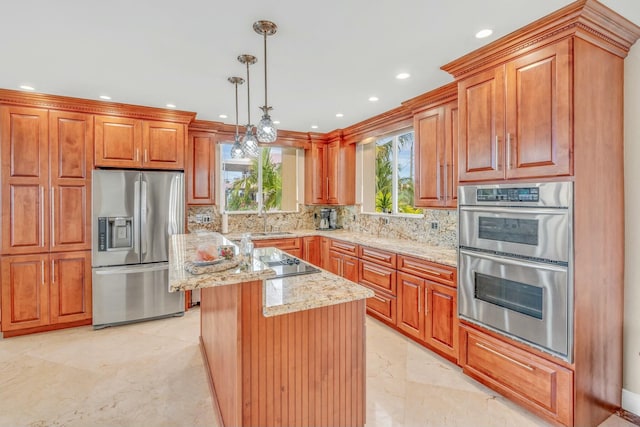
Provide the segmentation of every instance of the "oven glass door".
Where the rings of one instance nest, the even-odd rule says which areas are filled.
[[[569,304],[568,270],[566,266],[534,262],[465,250],[460,250],[459,279],[459,314],[463,318],[506,334],[516,339],[523,341],[568,360],[571,348],[571,322]]]
[[[568,209],[543,208],[520,208],[464,206],[460,208],[460,246],[470,248],[476,248],[505,253],[510,253],[533,258],[565,262],[569,262],[569,233],[570,221]]]

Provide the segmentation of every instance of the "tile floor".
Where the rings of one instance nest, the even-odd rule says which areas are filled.
[[[188,311],[184,317],[160,320],[93,331],[91,327],[84,327],[0,340],[0,426],[25,426],[34,427],[57,426],[217,426],[198,347],[199,309]],[[460,369],[372,319],[367,319],[367,427],[408,426],[548,426],[544,422],[462,374]],[[631,423],[613,415],[600,426],[613,427],[634,427]]]

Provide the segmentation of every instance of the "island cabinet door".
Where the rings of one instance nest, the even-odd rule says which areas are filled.
[[[397,277],[397,327],[409,335],[414,337],[420,340],[424,340],[425,334],[425,311],[424,302],[425,280],[402,272],[398,272]]]

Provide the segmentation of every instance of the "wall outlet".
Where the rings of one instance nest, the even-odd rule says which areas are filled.
[[[207,224],[212,222],[212,218],[211,215],[207,214],[196,214],[195,217],[195,222],[199,224]]]
[[[438,230],[439,228],[439,222],[437,221],[432,221],[430,224],[432,230]]]

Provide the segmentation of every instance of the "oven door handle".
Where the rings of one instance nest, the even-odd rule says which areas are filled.
[[[496,262],[520,267],[542,269],[557,272],[567,272],[567,267],[560,265],[542,263],[538,262],[505,257],[462,249],[460,249],[460,254]]]
[[[523,208],[519,207],[513,208],[486,206],[461,206],[460,211],[495,213],[516,214],[527,214],[538,215],[542,214],[547,215],[568,215],[568,208]]]

